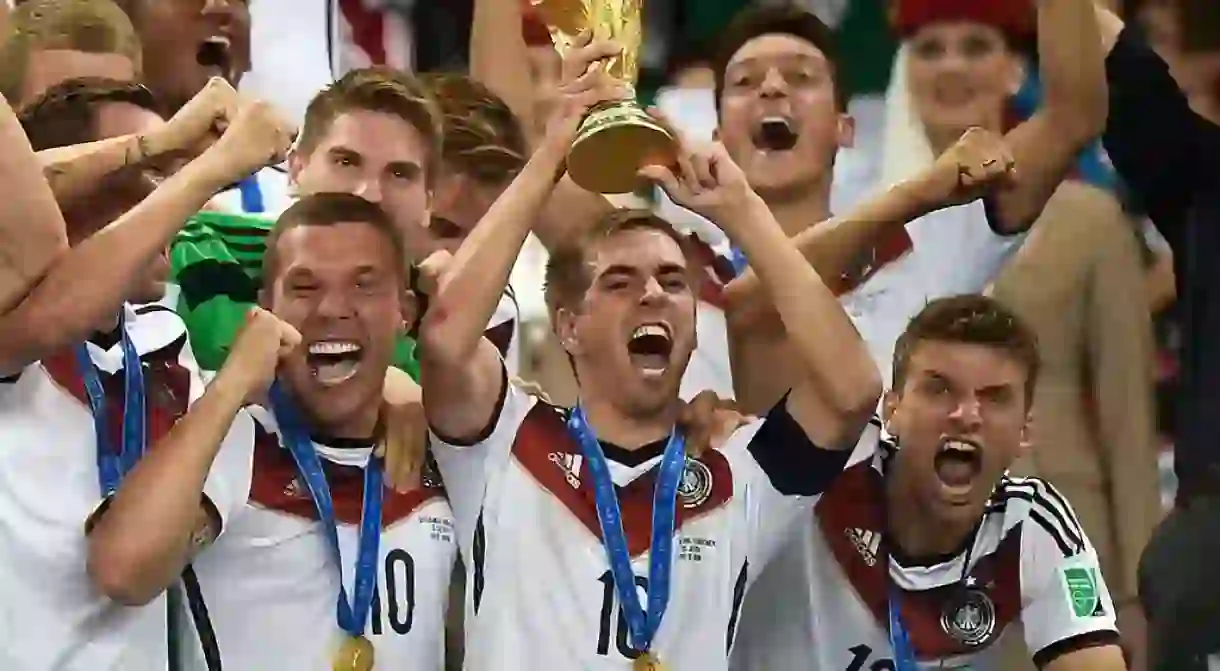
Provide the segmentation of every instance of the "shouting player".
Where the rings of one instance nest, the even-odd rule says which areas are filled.
[[[892,373],[895,387],[884,396],[885,426],[892,438],[857,450],[844,474],[823,494],[814,523],[800,530],[800,541],[811,549],[812,559],[783,552],[756,586],[752,598],[783,604],[783,616],[760,612],[735,653],[734,665],[751,669],[845,669],[994,668],[994,644],[1018,618],[1035,665],[1050,671],[1118,671],[1126,669],[1115,625],[1115,611],[1094,551],[1070,505],[1051,485],[1037,478],[1006,477],[1005,471],[1022,450],[1039,362],[1035,337],[1012,313],[988,297],[969,295],[934,300],[910,322],[896,344]],[[801,582],[771,580],[801,574]]]
[[[524,169],[459,250],[420,328],[424,409],[434,432],[433,448],[451,496],[467,578],[466,664],[469,669],[626,668],[724,669],[742,597],[753,573],[843,467],[852,445],[877,439],[867,423],[878,397],[878,376],[865,347],[831,293],[796,251],[721,147],[692,156],[680,177],[658,168],[644,176],[662,180],[680,201],[717,221],[752,254],[791,332],[799,335],[798,363],[806,375],[766,417],[738,428],[697,459],[684,457],[683,432],[674,430],[680,380],[695,344],[694,261],[669,226],[646,212],[615,212],[577,246],[554,254],[548,269],[548,299],[558,334],[573,362],[582,401],[569,413],[529,396],[510,382],[496,348],[481,336],[519,250],[556,182],[580,120],[591,106],[626,94],[596,71],[571,81],[541,143]]]
[[[379,206],[349,194],[318,194],[301,199],[282,214],[267,241],[264,305],[301,335],[301,346],[282,359],[278,386],[273,388],[265,411],[253,410],[258,425],[249,504],[233,514],[224,536],[196,562],[200,591],[215,634],[209,637],[226,666],[238,669],[368,669],[375,653],[379,668],[440,670],[443,660],[443,623],[456,548],[452,517],[437,478],[427,473],[418,487],[401,493],[383,486],[383,459],[373,453],[376,442],[384,439],[380,417],[382,386],[397,340],[415,321],[414,297],[408,292],[402,236]]]

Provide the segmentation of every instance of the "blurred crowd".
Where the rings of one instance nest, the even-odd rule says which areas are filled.
[[[8,204],[0,213],[0,665],[11,670],[373,668],[430,669],[1001,669],[1202,671],[1220,650],[1220,599],[1206,569],[1220,542],[1220,438],[1207,430],[1220,410],[1220,368],[1211,370],[1218,215],[1208,188],[1220,184],[1220,9],[1213,0],[57,0],[10,0],[0,7],[0,91],[7,100],[0,163]],[[662,166],[642,166],[635,191],[604,195],[564,174],[585,113],[634,99],[677,148]],[[641,418],[671,396],[687,442],[677,470],[673,587],[657,576],[661,491],[672,447]],[[602,610],[582,613],[565,577],[590,571]],[[775,455],[769,443],[817,455],[842,442],[843,461]],[[612,524],[639,576],[622,586]],[[590,529],[594,550],[559,549],[572,527]],[[723,596],[682,570],[705,557]],[[915,475],[869,478],[928,450]],[[661,581],[670,604],[661,628],[650,596]],[[638,11],[642,36],[605,27]],[[603,144],[593,170],[611,171],[621,155]],[[635,60],[623,81],[593,64]]]

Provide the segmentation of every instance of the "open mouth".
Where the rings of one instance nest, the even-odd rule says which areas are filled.
[[[934,467],[937,477],[946,488],[955,493],[967,493],[976,477],[980,473],[982,453],[980,446],[974,442],[957,439],[948,439],[943,442],[934,458]]]
[[[362,347],[354,342],[346,341],[320,341],[308,346],[306,360],[314,379],[324,386],[334,386],[352,379],[359,369],[363,353]]]
[[[232,65],[231,50],[231,41],[225,36],[212,36],[200,43],[197,50],[196,59],[200,65],[209,68],[214,68],[219,71],[221,75],[225,76],[229,74]]]
[[[785,117],[771,116],[763,119],[756,129],[754,135],[754,142],[757,147],[765,151],[787,151],[793,149],[799,138],[791,121]]]
[[[633,365],[647,378],[656,378],[661,376],[665,373],[669,366],[673,343],[669,330],[666,326],[656,323],[639,325],[632,333],[627,345],[627,349]]]

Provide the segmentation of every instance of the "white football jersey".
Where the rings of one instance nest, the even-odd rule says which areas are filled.
[[[896,234],[881,242],[877,251],[864,260],[862,281],[850,282],[840,300],[868,346],[887,386],[891,382],[893,349],[897,340],[912,318],[932,300],[959,294],[982,292],[1024,240],[1025,234],[999,235],[990,228],[984,202],[978,201],[931,213],[907,224],[905,236]]]
[[[626,671],[639,653],[633,649],[617,600],[601,535],[587,461],[566,428],[564,412],[508,384],[494,423],[476,444],[460,446],[433,435],[432,444],[454,508],[466,577],[466,670],[600,669]],[[821,491],[841,472],[849,454],[814,447],[781,403],[770,414],[735,431],[724,446],[687,463],[679,491],[670,602],[652,647],[668,669],[710,671],[726,668],[742,598],[756,571],[790,534],[793,523],[805,518]],[[617,492],[637,585],[647,591],[651,515],[655,475],[665,440],[631,452],[603,443]]]
[[[18,670],[103,671],[163,671],[167,666],[166,602],[162,595],[143,607],[126,607],[111,601],[95,589],[87,574],[86,521],[101,503],[94,424],[73,350],[69,349],[27,368],[0,384],[0,555],[0,668]],[[145,368],[147,439],[150,450],[204,391],[181,318],[158,305],[138,308],[127,307],[126,328]],[[253,425],[248,415],[241,412],[234,423],[205,484],[204,492],[219,514],[223,527],[247,496]],[[99,370],[107,394],[109,427],[116,432],[123,422],[123,353],[117,338],[113,342],[98,340],[88,344],[89,355]]]
[[[877,449],[858,450],[842,476],[824,493],[811,524],[804,525],[762,574],[747,599],[733,662],[734,671],[803,671],[809,669],[894,670],[895,663],[888,633],[888,595],[897,587],[901,614],[921,669],[998,669],[994,644],[1019,617],[1023,626],[1026,646],[1040,669],[1057,656],[1086,647],[1118,643],[1114,608],[1095,553],[1069,504],[1048,482],[1035,478],[1004,477],[994,492],[975,536],[958,552],[920,562],[886,553],[884,538],[884,497],[882,469],[894,447],[882,441]]]
[[[204,605],[215,634],[215,647],[227,669],[298,669],[302,671],[329,671],[343,636],[335,618],[340,575],[311,497],[290,452],[282,446],[273,415],[260,408],[254,411],[258,425],[249,502],[233,516],[224,535],[194,562]],[[377,668],[439,670],[443,667],[445,615],[456,550],[452,516],[434,469],[428,469],[421,489],[405,493],[385,489],[375,595],[364,634],[375,646]],[[322,459],[335,507],[341,555],[342,581],[351,599],[361,515],[364,474],[373,446],[355,441],[317,438],[314,447]],[[192,659],[185,668],[205,670],[200,645],[186,644],[182,647]],[[189,616],[181,618],[189,630],[194,624]]]

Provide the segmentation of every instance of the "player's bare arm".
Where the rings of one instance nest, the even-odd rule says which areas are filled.
[[[1115,645],[1081,649],[1058,657],[1046,665],[1045,671],[1125,671],[1127,667],[1121,648]]]
[[[753,261],[762,284],[766,287],[793,342],[796,360],[789,364],[798,370],[788,401],[788,411],[815,445],[845,449],[853,446],[874,411],[881,392],[880,376],[861,337],[831,291],[788,239],[763,200],[750,189],[741,170],[732,162],[724,148],[717,143],[680,161],[679,176],[664,168],[647,168],[643,174],[658,181],[676,202],[718,223]]]
[[[19,303],[37,281],[45,274],[57,257],[68,249],[66,223],[43,176],[28,140],[8,102],[0,95],[0,180],[5,186],[5,206],[0,218],[0,314],[6,313]]]
[[[94,192],[107,176],[121,169],[153,167],[161,160],[181,156],[186,157],[195,156],[223,132],[224,125],[235,114],[238,98],[230,86],[219,78],[205,87],[166,124],[145,135],[130,135],[77,145],[48,149],[37,152],[37,156],[57,201],[61,207]]]
[[[456,442],[475,437],[490,424],[505,381],[498,350],[482,336],[495,310],[521,248],[562,171],[563,161],[582,118],[594,104],[623,97],[626,92],[598,71],[591,71],[573,80],[563,91],[563,99],[548,128],[546,136],[523,170],[482,219],[458,251],[436,291],[420,329],[420,365],[425,409],[430,426],[438,433]],[[589,62],[604,57],[593,54],[615,53],[615,47],[600,43],[589,43],[589,36],[577,48]]]
[[[300,343],[300,333],[265,310],[253,307],[222,370],[201,397],[161,440],[137,463],[108,504],[90,521],[88,571],[93,583],[112,600],[128,605],[142,605],[152,600],[176,579],[188,561],[220,533],[220,515],[203,493],[208,474],[241,408],[252,398],[264,394],[274,378],[279,359]],[[233,439],[253,443],[252,423],[246,431]]]
[[[119,219],[59,257],[46,276],[14,311],[0,319],[0,370],[16,370],[60,348],[80,341],[116,312],[125,297],[130,280],[162,252],[187,219],[222,188],[264,166],[281,160],[291,142],[289,127],[266,103],[254,102],[243,107],[219,141],[156,189],[149,197]]]
[[[520,0],[476,0],[471,33],[470,60],[472,77],[483,83],[504,101],[517,117],[525,131],[531,135],[535,125],[534,92],[527,46],[521,31],[504,30],[504,26],[518,26],[522,24],[523,16]],[[613,207],[602,195],[585,191],[565,175],[553,191],[538,217],[533,232],[547,249],[554,249],[568,240],[578,239],[579,235]],[[566,55],[560,85],[564,86],[585,73],[593,62],[613,53],[576,49]],[[543,138],[531,137],[531,144],[537,145]]]
[[[1013,232],[1027,229],[1036,219],[1082,149],[1102,132],[1106,123],[1108,99],[1098,23],[1092,0],[1037,0],[1038,49],[1043,97],[1042,105],[1029,119],[1008,133],[1006,140],[1020,168],[1012,187],[992,195],[991,224],[1001,231]]]
[[[1000,136],[977,128],[967,132],[923,172],[871,198],[846,215],[805,230],[793,239],[797,247],[822,278],[835,278],[847,270],[849,264],[870,248],[878,237],[927,213],[976,199],[988,190],[1009,186],[1015,171],[1014,160]],[[746,412],[759,412],[775,403],[792,384],[794,376],[783,362],[791,355],[788,342],[773,305],[757,273],[752,268],[730,283],[726,290],[728,304],[727,313],[735,389],[738,401]]]

